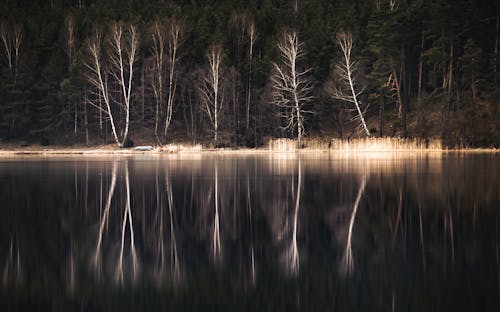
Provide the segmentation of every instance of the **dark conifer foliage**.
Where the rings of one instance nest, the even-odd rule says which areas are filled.
[[[210,121],[204,113],[199,78],[206,66],[208,49],[215,44],[223,48],[224,84],[221,88],[223,104],[217,146],[257,146],[273,135],[295,137],[297,133],[281,131],[280,111],[271,103],[271,64],[279,60],[278,41],[285,30],[297,31],[304,47],[304,68],[311,68],[314,100],[308,103],[306,109],[313,112],[304,121],[305,136],[361,136],[344,104],[332,98],[325,90],[334,83],[334,69],[342,55],[334,40],[341,31],[354,36],[353,57],[358,61],[359,79],[366,88],[360,95],[360,101],[369,108],[364,112],[371,132],[376,136],[441,137],[448,146],[500,146],[499,107],[500,84],[499,29],[500,4],[496,1],[408,0],[302,0],[208,0],[43,0],[22,1],[0,0],[0,139],[38,141],[42,137],[63,143],[92,143],[113,142],[108,117],[95,105],[104,105],[100,93],[89,81],[89,42],[98,30],[102,36],[102,63],[109,66],[110,28],[114,21],[137,27],[139,34],[139,50],[133,69],[133,90],[130,114],[130,137],[135,140],[164,143],[179,140],[213,144]],[[174,20],[183,26],[174,75],[169,76],[168,54],[163,65],[165,81],[155,83],[152,26],[155,21],[167,25]],[[110,108],[114,113],[118,129],[125,126],[119,87],[110,76],[107,87],[113,100]],[[158,93],[168,102],[169,92],[175,92],[172,120],[165,131],[166,107],[156,107]],[[68,51],[68,19],[73,25],[73,42]],[[161,93],[153,85],[165,87]],[[155,131],[155,124],[161,125],[161,131]]]

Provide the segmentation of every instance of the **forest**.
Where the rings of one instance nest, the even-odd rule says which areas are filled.
[[[140,143],[159,145],[175,142],[185,142],[215,147],[261,147],[271,138],[297,138],[300,147],[302,138],[397,137],[423,139],[440,138],[446,147],[500,147],[500,83],[499,36],[500,2],[483,0],[179,0],[36,0],[26,1],[0,0],[0,143],[81,145],[110,144],[125,147]]]

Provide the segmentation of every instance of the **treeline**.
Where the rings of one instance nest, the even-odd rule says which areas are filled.
[[[368,1],[336,0],[245,0],[233,1],[127,0],[91,1],[87,0],[17,1],[0,0],[0,137],[4,140],[33,140],[71,142],[84,139],[88,143],[107,141],[123,146],[131,144],[129,138],[148,139],[152,142],[165,143],[180,139],[223,146],[259,146],[269,137],[313,135],[333,135],[341,137],[366,136],[440,137],[448,144],[492,146],[500,144],[500,127],[498,123],[499,69],[500,61],[498,57],[500,4],[494,1],[446,0],[372,0]]]

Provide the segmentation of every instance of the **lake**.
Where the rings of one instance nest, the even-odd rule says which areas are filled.
[[[220,154],[216,153],[118,156],[32,156],[0,158],[0,267],[1,279],[0,305],[2,311],[33,310],[197,310],[302,311],[343,310],[395,311],[500,310],[500,153],[421,152],[403,153],[303,153]]]

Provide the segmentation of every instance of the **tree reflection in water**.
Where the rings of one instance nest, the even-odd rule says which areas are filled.
[[[500,290],[499,234],[497,229],[500,186],[497,156],[423,155],[400,156],[396,159],[349,157],[287,153],[265,155],[185,155],[122,157],[111,159],[79,159],[21,160],[0,166],[0,195],[4,217],[0,222],[0,248],[3,293],[41,293],[39,285],[50,285],[39,298],[70,295],[76,301],[89,297],[96,306],[107,297],[100,293],[106,289],[134,290],[146,298],[159,294],[168,295],[159,297],[194,306],[201,301],[185,299],[192,294],[197,298],[222,298],[220,302],[231,303],[229,297],[247,298],[251,302],[293,302],[292,309],[306,310],[314,305],[345,307],[374,307],[380,310],[412,306],[426,308],[425,298],[441,298],[432,301],[440,310],[459,306],[479,308],[499,305],[497,294]],[[1,302],[8,302],[16,297],[0,295]],[[140,291],[154,285],[155,294]],[[174,289],[185,292],[183,296],[171,295]]]
[[[344,253],[342,258],[341,269],[342,272],[347,274],[352,272],[354,268],[354,262],[352,254],[352,236],[354,224],[360,202],[365,189],[368,178],[366,175],[364,175],[355,200],[352,211],[350,219],[347,240]]]

